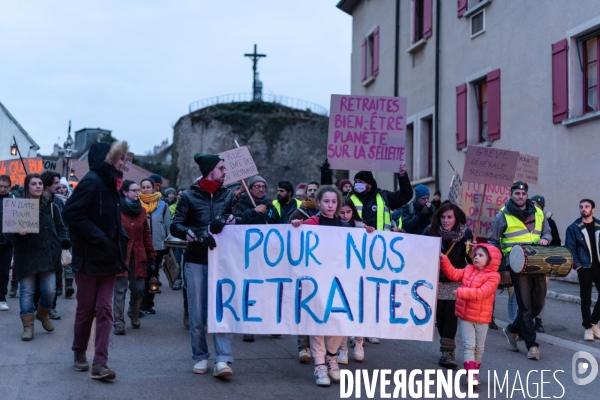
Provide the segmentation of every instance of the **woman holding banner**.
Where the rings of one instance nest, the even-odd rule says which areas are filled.
[[[466,217],[464,212],[456,205],[446,202],[434,214],[431,218],[431,224],[425,229],[424,234],[430,236],[441,237],[442,241],[441,252],[446,255],[454,268],[463,269],[472,262],[469,255],[470,245],[477,244],[473,240],[473,233],[466,226]],[[455,314],[456,296],[455,291],[460,286],[460,282],[453,282],[440,270],[438,290],[438,298],[436,310],[436,323],[440,339],[440,346],[441,356],[438,362],[440,366],[453,369],[458,367],[454,352],[456,347],[455,338],[457,330],[458,320]]]
[[[15,270],[20,289],[20,316],[24,330],[22,337],[23,342],[33,340],[34,332],[34,321],[36,317],[40,320],[44,329],[50,333],[55,329],[48,315],[56,292],[56,272],[62,270],[61,259],[62,249],[69,249],[70,245],[58,206],[52,202],[49,196],[45,194],[42,180],[40,174],[28,174],[24,182],[24,198],[39,200],[39,233],[28,233],[24,230],[18,234],[10,234],[14,249],[14,258]],[[34,314],[34,295],[36,286],[38,280],[41,293],[36,314]]]

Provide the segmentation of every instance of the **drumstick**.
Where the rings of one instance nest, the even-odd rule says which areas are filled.
[[[474,227],[474,229],[473,236],[476,241],[478,233],[478,228],[480,223],[483,205],[487,189],[487,184],[484,184],[484,186],[483,193],[478,212],[478,216],[477,221]]]

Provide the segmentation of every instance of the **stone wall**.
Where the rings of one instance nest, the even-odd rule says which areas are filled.
[[[235,103],[220,104],[202,109],[180,118],[174,127],[173,150],[173,161],[179,170],[177,181],[177,187],[187,187],[200,175],[198,166],[193,160],[193,155],[200,152],[207,153],[218,153],[235,147],[234,139],[242,146],[248,147],[258,168],[259,173],[268,183],[268,193],[274,200],[279,180],[290,180],[294,186],[301,182],[320,179],[320,165],[326,157],[328,118],[308,111],[297,110],[273,103],[263,102],[241,102]]]

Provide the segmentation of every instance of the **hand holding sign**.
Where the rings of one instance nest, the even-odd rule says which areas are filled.
[[[3,200],[2,233],[19,233],[20,235],[24,235],[28,233],[39,233],[39,200],[35,199],[9,198]]]

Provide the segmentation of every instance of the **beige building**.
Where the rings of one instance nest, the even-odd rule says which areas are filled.
[[[530,195],[540,194],[546,197],[546,209],[553,211],[563,242],[565,229],[578,215],[578,201],[584,197],[600,201],[600,187],[596,183],[595,170],[600,164],[597,156],[600,149],[600,119],[599,99],[600,9],[596,0],[580,0],[573,2],[546,0],[543,5],[529,0],[461,0],[455,1],[423,0],[341,0],[336,7],[352,16],[353,32],[351,66],[351,94],[363,95],[402,96],[408,99],[407,126],[407,164],[413,183],[425,183],[432,189],[439,188],[445,199],[453,172],[447,160],[462,173],[467,145],[491,146],[539,156],[539,184],[530,186]],[[391,174],[377,174],[381,186],[391,188],[394,182]]]

